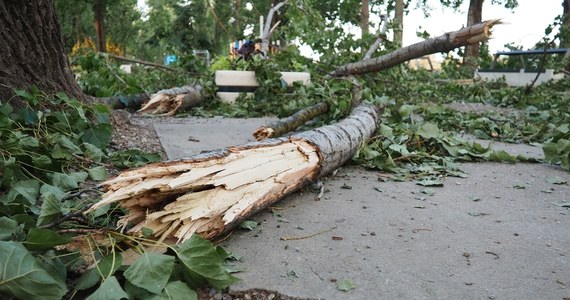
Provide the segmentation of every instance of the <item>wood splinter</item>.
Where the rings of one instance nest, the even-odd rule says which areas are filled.
[[[183,242],[196,233],[205,238],[213,239],[227,232],[247,218],[314,180],[328,174],[350,159],[362,142],[369,138],[375,130],[379,108],[371,105],[361,105],[347,118],[339,123],[300,133],[287,138],[274,139],[198,154],[188,159],[158,163],[123,172],[116,177],[103,183],[107,190],[101,201],[92,206],[87,213],[107,204],[118,203],[129,211],[119,222],[119,226],[131,234],[142,235],[143,229],[151,229],[153,238],[169,242]]]

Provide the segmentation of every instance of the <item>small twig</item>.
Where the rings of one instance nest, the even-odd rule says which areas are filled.
[[[80,218],[82,217],[84,212],[93,206],[96,203],[92,203],[72,213],[71,213],[64,215],[60,218],[50,223],[39,226],[38,227],[38,228],[47,229],[52,228],[59,225],[68,220],[73,219]]]
[[[495,259],[499,259],[499,255],[495,253],[490,251],[487,251],[484,253],[494,255],[495,257]]]
[[[333,228],[326,229],[309,235],[297,237],[282,237],[279,239],[285,241],[292,240],[298,240],[310,238],[321,234],[327,232],[331,231],[337,227],[331,227]]]
[[[316,183],[317,187],[319,188],[319,192],[315,200],[316,201],[320,201],[322,198],[324,194],[324,186],[320,180],[319,179]]]
[[[545,41],[544,50],[542,58],[541,57],[541,62],[536,75],[533,81],[529,84],[525,90],[525,94],[529,94],[534,86],[544,68],[545,62],[546,64],[547,51],[548,45],[547,41]]]
[[[85,234],[105,234],[108,230],[105,228],[69,228],[71,229],[66,229],[58,230],[57,232],[61,234],[62,233],[66,233]]]
[[[315,271],[313,267],[310,268],[313,273],[322,281],[325,281],[324,278],[323,278]]]

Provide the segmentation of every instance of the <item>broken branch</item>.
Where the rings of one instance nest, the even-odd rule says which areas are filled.
[[[376,131],[379,107],[363,104],[354,110],[350,116],[338,123],[293,135],[289,138],[271,139],[267,141],[232,147],[223,150],[206,152],[184,160],[157,163],[121,173],[115,178],[103,183],[107,190],[101,201],[92,206],[87,212],[92,211],[103,205],[118,202],[130,212],[118,223],[132,234],[141,235],[144,228],[150,229],[154,237],[160,240],[185,241],[195,232],[206,238],[212,239],[229,231],[243,220],[302,187],[309,182],[328,174],[352,158],[359,145]]]
[[[480,42],[491,38],[491,28],[497,24],[501,24],[500,20],[496,19],[487,21],[433,38],[397,50],[388,54],[378,57],[347,64],[336,68],[330,75],[338,77],[349,75],[360,75],[378,71],[389,68],[414,58],[423,56],[434,53],[451,51],[456,48]]]

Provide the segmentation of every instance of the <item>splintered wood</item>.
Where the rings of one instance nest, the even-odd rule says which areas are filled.
[[[279,199],[289,192],[302,186],[306,181],[316,179],[319,167],[319,157],[315,147],[303,140],[281,140],[274,144],[227,148],[227,152],[202,159],[158,163],[122,173],[118,177],[103,183],[109,189],[103,196],[101,201],[93,206],[90,211],[110,203],[120,202],[121,206],[128,209],[128,213],[118,224],[132,234],[142,234],[143,227],[152,230],[153,236],[161,240],[175,238],[179,243],[189,238],[195,232],[206,238],[214,237],[224,231],[229,224],[239,222],[252,213]]]
[[[170,89],[162,90],[152,95],[149,101],[140,108],[138,112],[167,116],[173,116],[177,111],[184,110],[197,105],[201,103],[204,99],[202,92],[202,87],[199,85],[189,86],[178,87]]]

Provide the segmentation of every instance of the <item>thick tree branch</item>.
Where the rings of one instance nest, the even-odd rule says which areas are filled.
[[[120,222],[130,233],[140,235],[144,227],[153,231],[153,237],[162,240],[185,241],[195,232],[210,240],[229,231],[246,218],[299,189],[309,182],[328,174],[352,158],[358,147],[375,132],[380,108],[370,105],[361,105],[348,117],[338,123],[293,135],[289,138],[271,139],[261,142],[202,153],[183,160],[157,163],[124,172],[103,184],[107,189],[100,202],[91,207],[88,212],[110,203],[120,202],[129,212]]]
[[[350,75],[359,75],[378,71],[389,68],[414,58],[434,53],[451,51],[456,48],[480,42],[491,38],[491,29],[494,25],[502,23],[499,19],[487,21],[433,38],[428,40],[405,47],[393,52],[379,57],[348,64],[339,67],[329,75],[336,77]]]
[[[273,31],[276,28],[272,28],[271,24],[275,13],[277,11],[288,2],[286,0],[271,8],[266,19],[263,34],[261,37],[261,52],[266,56],[269,51],[269,40]]]

